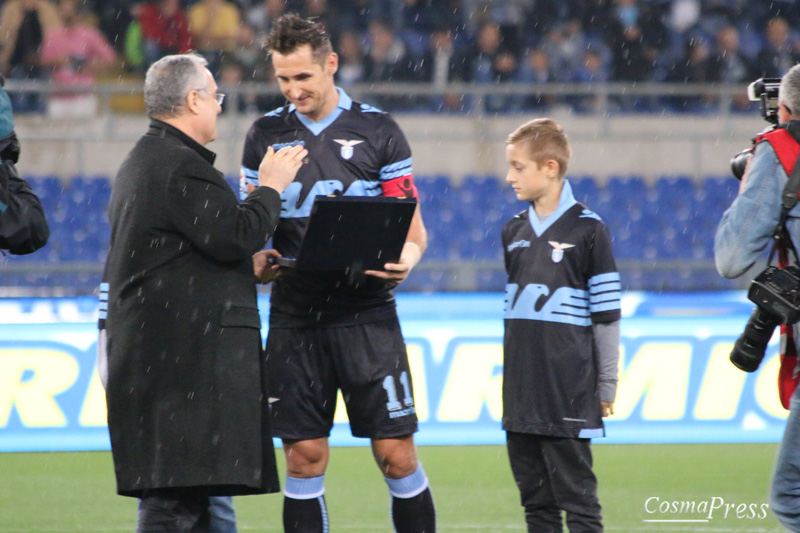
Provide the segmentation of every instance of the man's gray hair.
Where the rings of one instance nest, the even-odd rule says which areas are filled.
[[[790,110],[793,118],[800,118],[800,65],[795,65],[783,76],[779,90],[779,99],[780,103],[784,103]]]
[[[205,87],[207,83],[203,69],[207,65],[207,61],[201,56],[193,53],[165,56],[150,66],[146,74],[144,89],[144,96],[148,118],[171,118],[179,115],[185,103],[186,97],[191,90]]]

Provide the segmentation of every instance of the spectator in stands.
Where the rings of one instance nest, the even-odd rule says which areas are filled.
[[[371,0],[348,0],[349,9],[342,11],[341,16],[342,31],[348,30],[361,34],[366,32],[370,21],[376,19],[384,19],[391,16],[384,13],[391,13],[391,9],[384,11],[383,9],[377,10],[376,6],[386,2]]]
[[[711,55],[712,59],[710,63],[709,81],[738,84],[750,81],[754,76],[753,68],[750,61],[741,50],[740,45],[739,30],[734,26],[725,26],[716,33],[716,45]]]
[[[267,55],[263,50],[262,45],[262,39],[257,36],[255,28],[245,22],[241,24],[236,48],[229,56],[242,67],[243,71],[242,81],[246,82],[255,81],[263,82],[268,81],[270,67]]]
[[[477,34],[474,46],[458,59],[456,64],[462,80],[482,84],[495,84],[500,82],[513,80],[517,69],[517,59],[511,50],[504,45],[500,26],[492,21],[482,24]],[[505,95],[487,95],[485,99],[487,111],[495,112],[506,111],[513,99]]]
[[[708,45],[701,39],[691,38],[685,43],[684,53],[671,69],[667,76],[667,81],[679,83],[709,83],[714,81],[711,70],[713,65]],[[667,98],[666,101],[672,105],[674,109],[681,111],[699,112],[708,111],[716,103],[716,99],[710,96],[677,96]]]
[[[455,31],[461,24],[463,17],[463,11],[461,7],[461,0],[443,0],[431,2],[430,0],[403,0],[399,17],[399,28],[406,35],[424,38],[438,29],[445,28]]]
[[[215,76],[219,69],[224,54],[234,50],[239,36],[240,24],[240,16],[239,9],[232,3],[225,0],[200,0],[189,9],[189,28],[198,51],[208,62],[209,69]]]
[[[82,8],[92,13],[91,25],[97,26],[105,38],[118,53],[123,53],[125,47],[126,36],[132,24],[136,23],[136,12],[147,0],[81,0]]]
[[[20,147],[14,130],[13,113],[10,99],[2,87],[6,81],[0,74],[0,250],[7,250],[13,254],[29,254],[43,247],[49,238],[49,227],[40,201],[27,182],[20,178],[15,166],[20,153]]]
[[[442,89],[449,83],[458,80],[458,72],[456,62],[456,54],[452,30],[445,26],[439,26],[433,32],[420,62],[419,80],[431,83],[436,89]],[[463,106],[463,97],[456,94],[449,94],[432,98],[432,108],[437,111],[449,111],[460,110]]]
[[[97,110],[97,97],[89,91],[95,84],[97,73],[111,66],[115,60],[115,52],[97,29],[84,23],[81,18],[83,14],[79,0],[60,0],[58,7],[64,25],[48,33],[45,37],[40,56],[41,65],[52,70],[51,80],[63,86],[86,89],[88,92],[59,93],[51,94],[48,103],[48,114],[55,118],[93,116]]]
[[[536,91],[536,85],[557,82],[553,69],[551,67],[551,61],[550,56],[544,48],[531,48],[525,57],[519,70],[516,80],[530,85],[533,93],[530,97],[524,99],[524,107],[528,109],[539,109],[548,107],[556,102],[555,94],[549,93],[543,93]],[[515,100],[519,101],[515,95]]]
[[[30,77],[26,75],[38,64],[38,55],[45,35],[61,25],[61,19],[57,9],[49,0],[9,0],[4,3],[0,12],[0,74],[10,77],[23,78]]]
[[[613,61],[613,79],[621,81],[648,81],[655,65],[657,57],[657,51],[646,44],[643,38],[642,29],[636,25],[623,27],[618,26],[619,33],[613,31],[609,33],[612,37],[608,40],[608,45],[612,53]]]
[[[462,55],[457,61],[460,80],[481,83],[490,83],[495,81],[492,75],[492,65],[495,58],[503,51],[501,47],[502,37],[500,26],[494,23],[488,22],[481,25],[476,35],[475,42],[473,46]]]
[[[390,22],[383,20],[374,20],[369,25],[367,48],[364,60],[364,79],[368,81],[408,81],[413,79],[414,71],[414,63],[407,51],[405,44],[395,33]]]
[[[609,80],[610,76],[609,68],[603,54],[594,48],[588,48],[584,53],[582,66],[578,70],[574,79],[572,80],[581,83],[594,83],[605,82]]]
[[[602,53],[592,47],[585,51],[584,56],[583,65],[578,71],[573,81],[583,84],[594,84],[608,82],[610,75],[609,69]],[[575,109],[582,112],[598,111],[603,104],[597,95],[576,96],[569,99]]]
[[[302,6],[299,12],[301,16],[308,18],[313,18],[320,22],[334,41],[338,40],[340,34],[343,26],[343,20],[342,12],[352,9],[349,2],[322,0],[302,0]]]
[[[284,13],[286,9],[286,0],[263,0],[252,7],[246,12],[245,19],[254,29],[259,39],[265,37],[269,32],[272,26],[272,23]]]
[[[767,24],[765,31],[765,43],[757,57],[758,73],[759,77],[769,77],[778,78],[796,63],[798,58],[793,49],[790,39],[789,27],[785,19],[778,17],[773,17]]]
[[[712,53],[708,72],[709,81],[729,84],[740,85],[743,89],[734,94],[732,102],[733,108],[737,110],[750,110],[752,106],[743,88],[757,77],[757,72],[749,58],[743,53],[740,47],[739,30],[733,26],[725,26],[719,30],[716,36],[716,46]]]
[[[146,67],[148,67],[165,55],[184,53],[192,49],[193,43],[186,16],[178,0],[152,0],[144,4],[139,13],[138,19],[141,26]]]
[[[579,21],[571,20],[565,23],[553,26],[546,31],[543,41],[538,48],[542,50],[547,54],[552,76],[550,81],[569,81],[574,79],[582,65],[584,57],[584,53],[587,48],[587,42]]]
[[[10,79],[32,80],[45,78],[44,74],[39,67],[39,53],[45,36],[61,25],[61,18],[55,5],[48,0],[7,0],[0,11],[0,73]],[[37,93],[23,93],[10,96],[17,112],[41,111],[41,96]]]
[[[349,31],[345,31],[340,34],[337,48],[339,59],[339,67],[336,75],[337,85],[344,87],[363,81],[364,77],[364,66],[363,51],[359,37],[355,32]]]

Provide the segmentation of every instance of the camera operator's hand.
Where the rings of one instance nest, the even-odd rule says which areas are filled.
[[[747,180],[749,174],[749,170],[753,159],[751,156],[747,161],[744,172],[740,181],[739,192],[740,194],[744,190]]]
[[[258,175],[259,185],[270,187],[282,193],[294,179],[298,170],[301,168],[304,159],[308,154],[308,152],[302,145],[286,146],[276,152],[270,145],[259,166]]]

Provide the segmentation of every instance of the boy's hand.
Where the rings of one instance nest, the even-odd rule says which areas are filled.
[[[609,416],[614,414],[614,406],[613,402],[605,402],[601,401],[602,415],[603,419]]]

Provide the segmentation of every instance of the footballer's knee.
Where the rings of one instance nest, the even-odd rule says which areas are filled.
[[[295,441],[284,440],[283,446],[287,464],[287,474],[292,477],[299,478],[309,478],[323,475],[327,467],[329,456],[329,447],[327,438],[315,439]]]
[[[418,464],[413,438],[412,436],[402,437],[403,438],[383,439],[373,440],[372,444],[373,454],[377,464],[384,476],[391,479],[400,479],[408,476],[412,474],[417,470]]]

